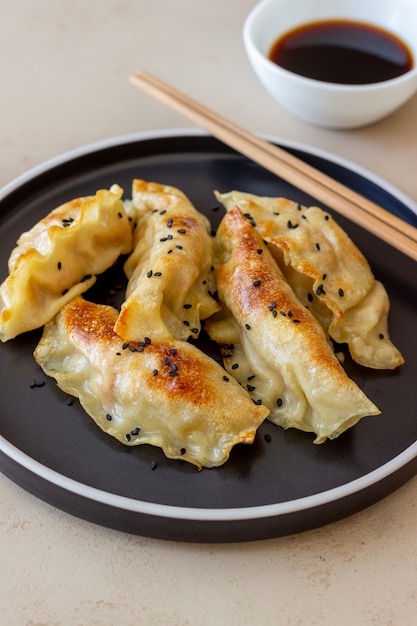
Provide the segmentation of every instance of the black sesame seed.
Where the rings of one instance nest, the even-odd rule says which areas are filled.
[[[156,369],[155,368],[152,372],[152,376],[157,376],[158,374],[158,370]]]
[[[253,286],[258,287],[261,283],[262,282],[258,279],[254,281],[253,282]]]
[[[278,398],[276,404],[279,407],[281,407],[283,403],[283,400],[280,398]]]
[[[80,283],[81,281],[81,283],[91,279],[92,278],[92,274],[87,274],[81,279]]]
[[[157,462],[156,461],[152,461],[151,466],[151,470],[153,471],[155,470],[157,466]]]
[[[338,294],[340,297],[344,297],[344,291],[341,287],[340,289],[339,287]]]
[[[62,266],[62,263],[60,262],[58,262],[57,265],[58,270],[61,270]]]
[[[169,250],[168,250],[167,254],[170,254],[174,251],[171,249]]]
[[[180,245],[176,245],[176,248],[181,250],[184,248]]]
[[[124,350],[128,348],[129,347],[129,343],[128,342],[124,342],[126,343],[123,343],[122,348]]]
[[[169,365],[170,363],[170,359],[168,357],[164,357],[164,363],[165,365]]]
[[[123,214],[120,212],[118,212],[118,216],[119,218],[123,218]]]
[[[136,427],[136,428],[132,430],[130,434],[133,436],[137,436],[139,434],[140,430],[141,430],[139,426]]]
[[[68,397],[66,402],[67,406],[72,406],[73,404],[73,399],[72,397]]]
[[[112,421],[112,416],[110,414],[106,414],[106,417],[107,421]]]
[[[330,216],[326,214],[324,217],[324,220],[327,220],[325,221],[329,220]]]
[[[291,311],[288,311],[287,315],[289,315],[287,316],[291,318],[293,314],[292,313]]]
[[[191,331],[193,334],[197,334],[199,333],[199,329],[197,328],[192,328]]]
[[[286,313],[284,311],[280,311],[280,315],[282,316],[286,316]]]
[[[190,309],[192,308],[192,304],[184,304],[183,307],[185,309]]]
[[[234,363],[231,368],[233,370],[237,369],[239,366],[239,364],[235,363]]]
[[[179,452],[180,455],[184,455],[186,453],[186,449],[185,448],[181,448],[179,451]]]
[[[307,298],[309,302],[312,302],[313,300],[313,296],[310,292],[307,294]]]
[[[325,291],[322,283],[317,287],[316,292],[316,293],[319,297],[321,295],[325,295]]]
[[[293,227],[292,221],[290,220],[288,220],[287,223],[287,227],[290,229],[294,228]]]
[[[315,246],[318,252],[319,250],[320,252],[320,245],[317,241],[315,245]]]
[[[68,293],[69,289],[64,289],[61,293],[62,296],[66,295]]]
[[[169,218],[167,222],[167,227],[170,228],[171,228],[173,223],[173,219],[171,218]]]
[[[173,235],[169,234],[167,237],[167,240],[171,240],[170,241],[173,239]]]
[[[261,399],[257,399],[259,400],[254,401],[255,405],[262,405],[262,401]]]
[[[229,382],[230,379],[225,375],[223,375],[223,380],[227,382]]]
[[[190,322],[187,320],[183,320],[183,325],[187,326],[188,327],[190,326]]]
[[[292,321],[291,319],[292,323],[300,323],[302,322],[298,319],[292,319]]]
[[[151,277],[153,272],[151,271],[153,270],[149,270],[147,273],[147,277],[149,278]]]
[[[277,317],[277,312],[274,308],[272,311],[272,314],[274,318]]]
[[[263,251],[262,249],[258,249],[257,248],[256,253],[260,255],[261,253],[262,255]]]
[[[384,339],[384,334],[383,333],[379,333],[379,339],[382,339],[380,340]]]
[[[251,385],[247,385],[247,388],[248,392],[253,392],[256,388],[255,386]]]
[[[274,210],[273,215],[279,216],[281,214],[279,212],[275,211]]]
[[[158,213],[161,215],[164,215],[166,212],[166,210],[162,210]]]
[[[177,232],[181,234],[185,234],[187,232],[186,229],[178,229]]]
[[[245,326],[246,330],[250,330],[250,328],[251,328],[249,324],[245,324]]]
[[[146,345],[150,345],[151,344],[151,340],[150,338],[145,336],[144,339],[144,341]]]
[[[264,436],[264,440],[268,443],[272,443],[271,442],[272,439],[270,434],[268,433],[267,432]]]
[[[128,432],[125,436],[126,441],[130,441],[131,440],[131,436]]]
[[[154,276],[158,277],[162,275],[162,273],[158,271],[159,272],[155,272],[154,275]]]
[[[171,355],[172,353],[173,355],[177,353],[177,349],[175,348],[171,348],[173,349],[169,349],[168,351]]]
[[[253,374],[248,377],[247,378],[248,381],[250,381],[254,379],[255,378],[255,374]]]
[[[168,239],[167,237],[163,237],[158,241],[163,242],[164,242],[168,240]]]

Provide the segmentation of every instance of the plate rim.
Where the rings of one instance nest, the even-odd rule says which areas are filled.
[[[337,487],[300,498],[271,504],[239,507],[208,508],[159,504],[116,494],[83,483],[59,473],[29,456],[0,435],[0,451],[12,461],[32,474],[61,489],[94,502],[134,513],[158,517],[199,522],[235,522],[284,516],[343,500],[353,494],[361,492],[393,475],[417,458],[417,440],[389,461],[361,477]],[[195,137],[211,137],[210,133],[199,129],[189,128],[169,128],[136,132],[102,139],[64,152],[46,160],[20,174],[0,189],[0,202],[19,187],[51,169],[80,157],[102,150],[137,142],[186,136]],[[266,140],[287,148],[301,151],[327,160],[364,177],[371,182],[392,195],[417,215],[417,203],[392,184],[371,171],[345,158],[328,151],[296,141],[267,134],[259,134]]]

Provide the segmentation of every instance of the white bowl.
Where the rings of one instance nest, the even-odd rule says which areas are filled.
[[[311,123],[327,128],[353,128],[369,124],[383,118],[404,104],[417,90],[417,1],[413,0],[264,0],[254,7],[246,20],[243,31],[244,44],[252,67],[263,85],[278,102],[294,114]],[[386,81],[362,85],[335,84],[307,78],[284,69],[268,59],[270,48],[280,36],[300,25],[327,19],[344,19],[368,23],[384,29],[399,37],[408,47],[414,58],[414,67],[401,76]]]

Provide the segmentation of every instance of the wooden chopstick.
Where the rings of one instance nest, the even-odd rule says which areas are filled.
[[[183,115],[240,153],[307,193],[410,257],[417,261],[417,229],[388,211],[280,148],[251,133],[146,72],[140,71],[129,77],[132,84]]]

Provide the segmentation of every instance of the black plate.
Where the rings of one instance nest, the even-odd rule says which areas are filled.
[[[349,222],[336,217],[369,259],[376,277],[382,279],[391,297],[390,332],[408,362],[397,372],[378,372],[362,369],[347,359],[345,368],[383,412],[381,416],[363,419],[358,425],[334,441],[316,447],[312,435],[291,430],[285,432],[267,422],[260,428],[253,446],[236,446],[229,461],[221,468],[199,471],[187,463],[166,459],[160,450],[146,445],[130,449],[100,431],[75,400],[72,405],[51,379],[46,379],[31,355],[41,333],[36,330],[0,346],[0,469],[15,482],[55,506],[90,521],[132,533],[173,540],[217,542],[253,540],[298,532],[336,520],[375,502],[406,481],[417,471],[417,368],[415,356],[417,352],[417,276],[414,262]],[[217,225],[223,213],[217,206],[212,191],[237,189],[262,195],[285,196],[306,204],[315,204],[314,200],[203,133],[185,131],[181,133],[143,134],[115,139],[81,149],[48,162],[8,185],[0,197],[0,280],[5,279],[9,253],[19,235],[57,205],[75,196],[90,194],[117,181],[129,195],[132,178],[137,177],[178,186]],[[307,147],[279,141],[281,146],[417,226],[416,206],[387,184],[352,165]],[[89,297],[101,301],[123,296],[121,275],[117,267],[103,276]]]

